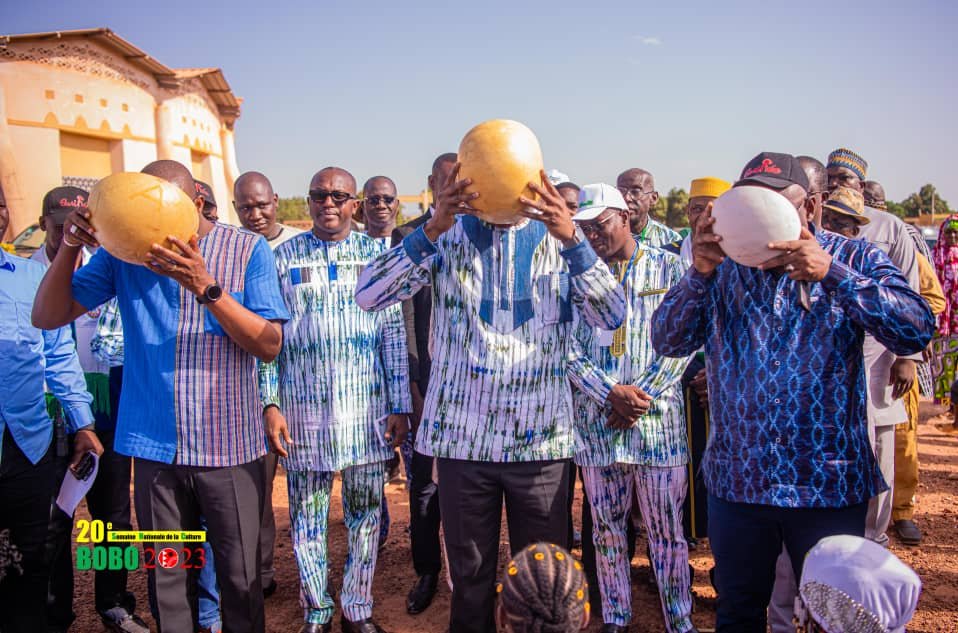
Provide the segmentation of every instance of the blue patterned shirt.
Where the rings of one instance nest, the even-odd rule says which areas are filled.
[[[798,304],[798,284],[786,276],[744,267],[727,258],[708,279],[692,268],[668,294],[653,316],[653,345],[661,354],[687,356],[704,344],[707,359],[711,428],[703,466],[708,492],[727,501],[788,507],[843,507],[865,502],[885,487],[868,440],[862,343],[866,332],[900,356],[924,349],[934,332],[934,319],[927,305],[882,252],[861,240],[850,240],[819,230],[814,237],[834,259],[823,281],[810,285],[810,311]]]
[[[595,328],[578,319],[575,330],[575,352],[569,366],[569,377],[578,388],[573,395],[576,409],[576,464],[583,466],[604,466],[620,463],[665,467],[685,465],[688,460],[684,407],[680,381],[689,359],[664,357],[652,349],[650,332],[652,315],[668,290],[680,281],[685,269],[678,257],[661,249],[641,249],[632,264],[620,263],[617,269],[624,270],[623,285],[627,301],[624,353],[618,357],[610,353],[614,332]],[[631,428],[624,430],[609,429],[607,419],[612,409],[606,402],[610,389],[619,384],[631,384],[639,387],[653,398],[652,408]]]
[[[384,436],[387,415],[411,412],[405,331],[400,306],[395,305],[381,312],[366,312],[358,306],[353,295],[357,279],[366,262],[385,251],[385,243],[355,231],[339,242],[322,241],[311,232],[297,235],[276,248],[275,255],[282,293],[292,318],[284,325],[284,346],[276,362],[260,365],[260,390],[264,406],[277,405],[286,417],[292,439],[285,465],[290,470],[337,471],[347,467],[388,460],[394,452]]]
[[[564,250],[540,222],[527,221],[511,227],[494,227],[471,216],[463,216],[433,244],[421,227],[406,237],[402,243],[370,262],[360,276],[355,299],[365,309],[380,310],[411,297],[423,286],[432,285],[433,307],[430,344],[432,367],[416,449],[423,454],[446,458],[493,462],[567,459],[573,454],[572,401],[566,370],[575,313],[592,325],[612,330],[621,324],[625,310],[623,291],[586,241]]]

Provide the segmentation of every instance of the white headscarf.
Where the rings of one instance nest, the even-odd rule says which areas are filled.
[[[828,633],[902,633],[914,614],[921,589],[921,581],[915,572],[885,548],[869,540],[853,536],[840,535],[824,538],[810,550],[805,559],[799,590],[801,600],[812,619]]]

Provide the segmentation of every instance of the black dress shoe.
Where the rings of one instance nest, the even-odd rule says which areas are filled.
[[[264,598],[268,598],[274,594],[277,590],[278,586],[275,580],[271,580],[270,583],[263,588],[263,594]]]
[[[407,596],[407,613],[414,615],[421,613],[429,607],[437,591],[438,579],[438,575],[434,574],[423,574],[418,580]]]
[[[386,633],[383,629],[370,618],[355,622],[348,620],[345,615],[341,615],[341,627],[342,633]]]
[[[601,633],[627,633],[629,629],[628,630],[628,626],[624,626],[605,623],[600,630]]]
[[[331,621],[322,624],[314,623],[305,623],[299,631],[299,633],[331,633]]]
[[[907,545],[919,545],[922,539],[922,534],[920,530],[912,520],[902,519],[894,522],[894,526],[902,542]]]

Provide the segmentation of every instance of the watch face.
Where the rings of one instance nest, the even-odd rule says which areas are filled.
[[[223,291],[220,285],[214,285],[207,288],[205,292],[206,298],[211,301],[215,301],[219,299],[222,295]]]

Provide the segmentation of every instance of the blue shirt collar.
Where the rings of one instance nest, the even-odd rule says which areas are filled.
[[[4,249],[0,248],[0,269],[6,269],[12,272],[15,271],[16,267],[13,260]]]

